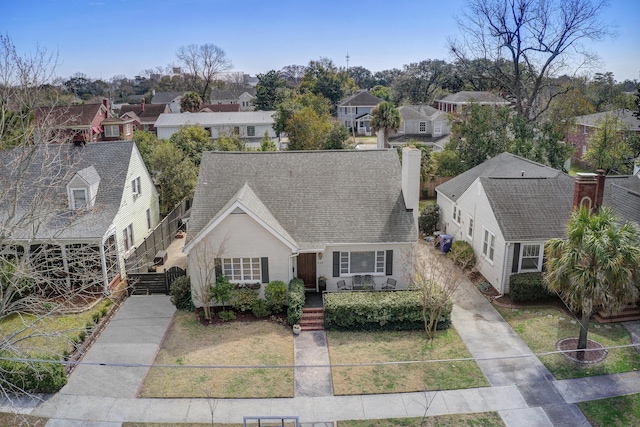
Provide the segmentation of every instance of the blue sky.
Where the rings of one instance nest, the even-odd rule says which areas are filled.
[[[349,66],[361,65],[375,72],[426,59],[451,60],[446,49],[447,39],[458,34],[454,19],[464,6],[465,0],[372,0],[368,1],[336,0],[278,0],[274,1],[234,0],[0,0],[0,32],[9,36],[20,51],[26,53],[34,50],[37,44],[59,55],[56,75],[66,78],[76,72],[82,72],[92,78],[108,79],[114,75],[132,77],[145,69],[165,66],[175,61],[175,51],[180,45],[213,43],[224,49],[234,65],[233,70],[256,74],[294,64],[303,65],[322,56],[331,58],[338,66],[345,66],[347,52],[350,57]],[[612,0],[603,19],[616,25],[617,37],[587,47],[599,55],[604,65],[599,71],[612,71],[617,80],[640,79],[640,0]]]

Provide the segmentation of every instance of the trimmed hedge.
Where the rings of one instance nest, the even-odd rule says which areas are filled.
[[[544,283],[542,273],[538,272],[531,272],[529,273],[525,273],[515,274],[510,276],[509,296],[513,302],[523,302],[534,301],[548,298],[555,295],[547,289]]]
[[[6,360],[0,360],[0,367],[5,385],[5,389],[13,388],[13,391],[18,392],[24,391],[34,393],[53,393],[59,391],[67,382],[67,377],[62,363],[56,363],[53,358],[35,356],[35,358],[43,360],[52,360],[52,363],[44,362],[22,362]],[[6,383],[12,384],[6,388]]]
[[[305,302],[305,290],[304,283],[300,278],[295,278],[290,281],[287,299],[288,303],[288,307],[287,311],[288,321],[290,325],[298,324],[302,318],[302,312]]]
[[[428,203],[423,209],[420,213],[418,221],[420,231],[425,234],[430,235],[434,233],[439,223],[440,219],[440,210],[439,205]]]
[[[275,313],[279,313],[283,311],[283,307],[287,300],[287,287],[285,283],[281,281],[277,280],[267,284],[264,291],[265,299],[271,311]]]
[[[350,292],[328,293],[324,295],[325,328],[336,330],[364,331],[383,330],[419,330],[424,329],[424,323],[422,317],[422,305],[419,291],[399,291],[395,292]],[[449,328],[451,324],[451,316],[452,304],[450,301],[438,322],[437,329],[440,330]]]
[[[190,278],[186,276],[182,276],[177,278],[171,283],[170,290],[171,301],[174,306],[178,309],[182,309],[191,310],[193,309]]]

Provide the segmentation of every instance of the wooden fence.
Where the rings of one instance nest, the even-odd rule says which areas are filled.
[[[168,295],[170,288],[172,282],[179,277],[186,275],[186,270],[177,267],[173,267],[162,273],[133,273],[128,275],[129,282],[132,287],[132,295],[139,295],[162,294]]]
[[[436,177],[431,180],[425,181],[421,183],[421,193],[420,195],[421,199],[434,198],[436,197],[435,187],[446,182],[453,177]]]
[[[135,250],[125,261],[125,268],[128,277],[134,273],[146,273],[149,266],[154,265],[153,261],[155,256],[159,251],[164,250],[172,243],[178,230],[180,223],[180,219],[184,214],[188,208],[188,201],[185,200],[178,205],[156,226],[152,232]]]

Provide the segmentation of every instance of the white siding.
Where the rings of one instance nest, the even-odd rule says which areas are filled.
[[[410,264],[408,261],[412,253],[413,244],[409,243],[399,244],[373,244],[351,245],[328,245],[324,250],[322,259],[317,259],[317,276],[325,276],[327,279],[327,290],[337,290],[337,281],[344,280],[349,284],[351,280],[351,275],[347,275],[339,277],[333,277],[333,252],[368,251],[380,251],[393,250],[393,274],[388,276],[384,273],[378,273],[374,274],[374,280],[378,286],[386,281],[388,277],[397,280],[397,289],[405,289],[409,280],[410,274],[408,270]]]
[[[121,272],[121,276],[124,277],[124,260],[132,250],[125,251],[123,239],[123,232],[129,224],[133,224],[134,238],[134,247],[138,245],[146,238],[149,233],[159,222],[159,213],[158,194],[136,146],[134,144],[133,148],[119,210],[114,219],[115,234],[119,249],[119,260]],[[134,198],[132,186],[132,180],[140,176],[141,187],[141,191],[140,195]],[[151,211],[152,226],[150,231],[148,227],[146,212],[149,208]]]
[[[246,214],[238,213],[228,215],[214,230],[190,250],[188,257],[188,269],[191,280],[193,291],[197,291],[200,282],[204,276],[199,271],[200,259],[205,255],[209,258],[218,256],[223,258],[268,257],[269,281],[280,280],[287,283],[292,279],[290,264],[291,250],[271,233]],[[202,307],[201,302],[195,300],[197,292],[193,292],[195,307]],[[213,266],[214,259],[209,259],[209,265]],[[259,293],[263,295],[263,286]],[[220,247],[224,247],[221,254]]]

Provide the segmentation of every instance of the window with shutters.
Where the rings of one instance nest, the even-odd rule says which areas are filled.
[[[341,275],[356,274],[385,274],[385,262],[386,260],[385,251],[352,251],[350,252],[340,252],[340,271]]]
[[[261,258],[222,258],[222,273],[231,281],[237,282],[252,281],[261,281]]]
[[[543,252],[540,244],[524,244],[521,246],[520,267],[520,271],[541,271],[542,261],[542,256]]]

